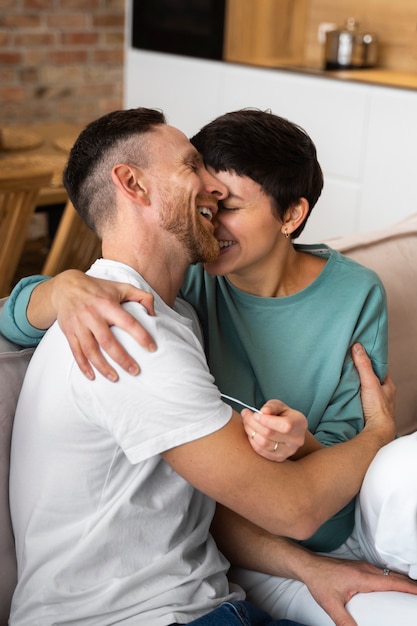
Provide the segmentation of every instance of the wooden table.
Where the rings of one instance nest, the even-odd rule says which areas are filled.
[[[45,167],[53,172],[53,176],[49,185],[41,190],[37,206],[48,206],[64,204],[68,198],[62,183],[62,173],[65,166],[70,148],[84,126],[65,122],[50,122],[48,123],[38,123],[30,125],[8,125],[2,128],[0,147],[0,169],[2,166],[21,168],[25,168],[29,166],[40,166]]]

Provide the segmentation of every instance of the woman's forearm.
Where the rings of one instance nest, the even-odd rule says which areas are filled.
[[[33,290],[47,278],[43,276],[31,276],[23,279],[18,282],[13,289],[10,295],[5,301],[1,311],[0,320],[0,332],[11,341],[22,346],[35,346],[41,339],[45,331],[41,326],[32,326],[27,317],[28,304],[31,298]],[[37,318],[31,318],[31,321],[37,322]]]
[[[34,327],[39,329],[46,330],[53,324],[57,316],[57,312],[53,304],[53,293],[56,288],[60,278],[60,274],[58,276],[42,282],[35,286],[29,300],[26,311],[26,316],[29,323]]]

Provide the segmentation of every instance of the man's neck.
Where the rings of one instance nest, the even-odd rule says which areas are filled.
[[[168,306],[172,307],[179,291],[189,264],[183,260],[176,258],[165,258],[165,254],[144,254],[139,255],[128,254],[126,250],[123,254],[116,253],[103,243],[103,258],[122,263],[130,267],[139,273]]]

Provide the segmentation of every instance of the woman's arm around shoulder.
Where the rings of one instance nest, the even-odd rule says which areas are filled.
[[[5,302],[0,315],[0,332],[8,339],[21,346],[33,346],[37,345],[43,336],[47,327],[37,326],[32,325],[27,316],[28,304],[35,288],[49,279],[44,276],[37,275],[22,279],[18,282]]]
[[[139,374],[139,366],[117,341],[111,331],[111,326],[118,326],[130,334],[144,347],[150,351],[156,350],[156,346],[153,339],[120,304],[126,301],[140,302],[146,309],[150,315],[154,314],[152,294],[143,291],[127,283],[118,283],[91,277],[78,270],[67,270],[52,278],[37,276],[23,279],[14,289],[5,306],[0,323],[0,329],[7,338],[22,345],[37,345],[47,329],[57,320],[67,338],[74,356],[80,368],[89,379],[94,379],[95,373],[93,367],[113,382],[118,379],[117,373],[104,357],[100,347],[124,369],[133,375]]]

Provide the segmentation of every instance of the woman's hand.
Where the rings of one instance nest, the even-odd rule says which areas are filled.
[[[47,282],[52,283],[51,301],[61,328],[67,338],[76,362],[87,378],[94,379],[95,375],[92,365],[103,375],[113,382],[118,379],[117,373],[104,356],[99,347],[125,370],[134,376],[140,372],[139,366],[115,338],[109,327],[115,325],[129,333],[145,348],[150,351],[156,351],[155,341],[132,316],[121,306],[121,302],[132,301],[141,303],[150,315],[154,315],[153,295],[128,284],[93,278],[75,270],[68,270]]]
[[[262,408],[260,413],[255,413],[247,409],[242,411],[243,424],[250,443],[255,452],[267,459],[281,462],[295,454],[300,447],[304,445],[307,428],[307,419],[302,413],[290,408],[279,400],[269,400]]]
[[[389,570],[389,575],[384,575],[382,570],[366,562],[314,555],[314,568],[304,567],[302,579],[308,587],[310,592],[319,605],[327,612],[337,626],[357,626],[357,622],[353,619],[345,605],[357,594],[394,591],[417,595],[417,583],[406,576]]]

